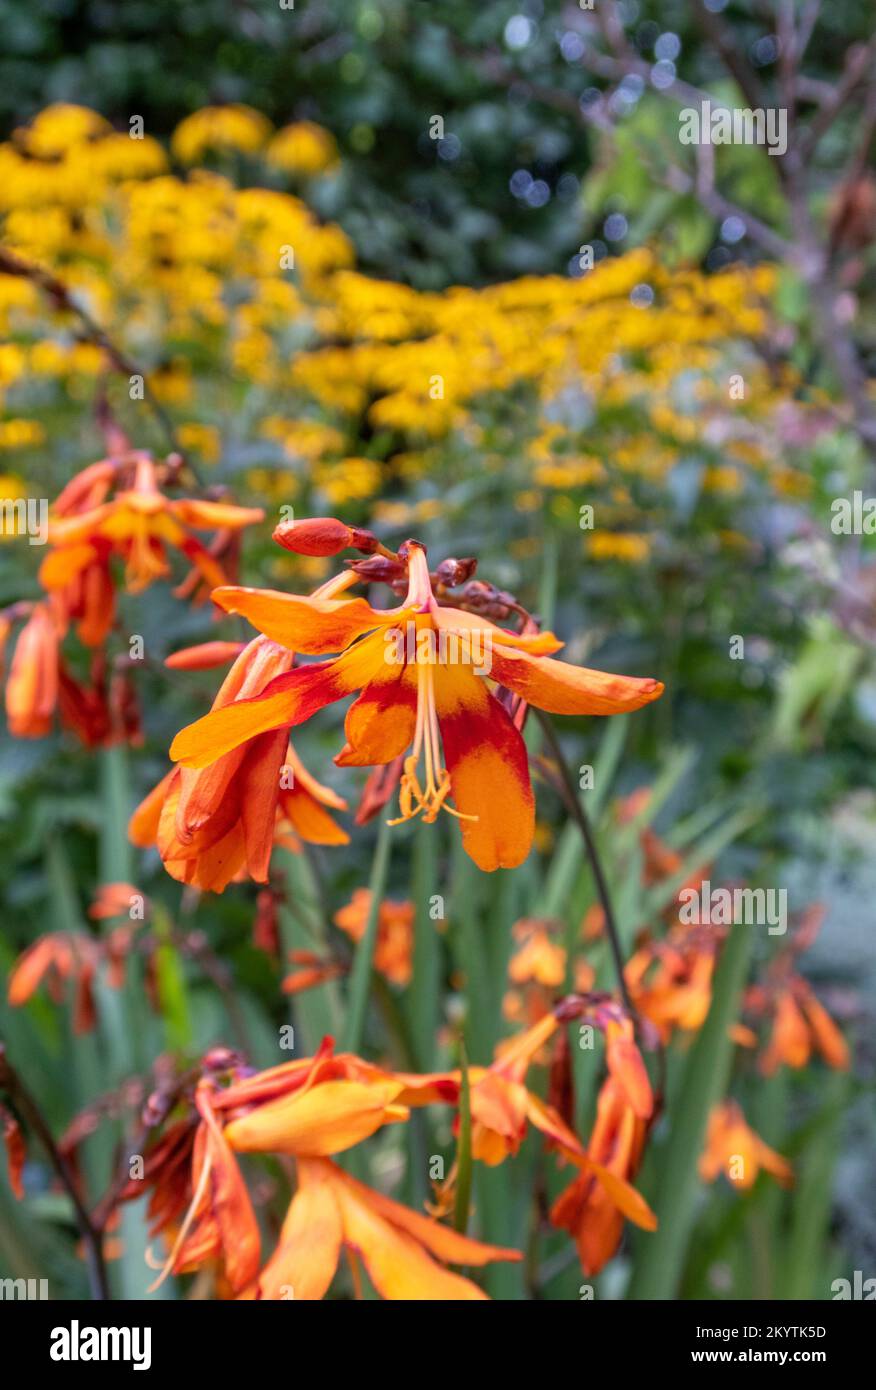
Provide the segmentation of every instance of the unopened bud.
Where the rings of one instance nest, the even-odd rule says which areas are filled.
[[[335,555],[354,544],[354,532],[350,527],[335,518],[325,517],[281,522],[273,531],[273,540],[288,550],[305,556],[324,557]]]
[[[435,576],[438,583],[447,587],[453,587],[471,579],[477,569],[477,560],[473,557],[459,559],[448,557],[439,564]]]

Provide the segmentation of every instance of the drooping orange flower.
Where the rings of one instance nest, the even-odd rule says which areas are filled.
[[[53,999],[57,1002],[61,1000],[66,982],[72,979],[74,987],[73,1031],[77,1034],[87,1033],[94,1027],[96,1019],[94,992],[94,979],[102,955],[100,942],[84,933],[58,932],[39,937],[20,956],[10,973],[7,986],[7,1000],[12,1007],[19,1007],[25,1004],[45,979]]]
[[[52,608],[48,603],[36,603],[18,636],[6,688],[6,707],[9,731],[15,738],[42,738],[51,731],[59,695],[59,649],[62,633]]]
[[[379,905],[376,943],[374,953],[374,967],[392,983],[401,986],[407,985],[411,979],[415,912],[413,902],[384,900]],[[360,888],[354,891],[351,901],[334,914],[334,923],[357,943],[365,933],[372,895],[368,889]]]
[[[95,922],[122,916],[137,916],[142,919],[145,915],[146,901],[138,889],[130,883],[114,882],[100,885],[88,910],[88,916]]]
[[[6,690],[6,705],[10,733],[19,738],[41,738],[51,732],[56,714],[62,726],[75,732],[86,747],[108,746],[117,742],[140,743],[142,736],[137,696],[123,663],[109,670],[104,652],[97,649],[91,653],[88,683],[74,676],[63,657],[61,647],[67,628],[67,612],[57,594],[45,600],[12,605],[0,619],[0,629],[7,635],[17,617],[27,616],[17,639]]]
[[[848,1070],[850,1063],[848,1044],[837,1026],[806,981],[798,975],[789,975],[780,987],[770,990],[754,985],[746,996],[747,1007],[758,1013],[772,1014],[772,1028],[768,1044],[759,1058],[759,1069],[766,1076],[772,1075],[782,1064],[799,1070],[808,1064],[813,1051],[817,1051],[828,1065],[839,1070]]]
[[[575,1240],[584,1274],[596,1275],[616,1251],[620,1242],[625,1218],[629,1218],[645,1230],[656,1230],[656,1218],[632,1186],[641,1160],[647,1133],[647,1121],[635,1113],[623,1088],[613,1076],[609,1076],[600,1090],[595,1124],[587,1150],[588,1159],[597,1166],[594,1172],[582,1171],[559,1196],[551,1208],[550,1219],[554,1225],[568,1231]]]
[[[72,586],[92,583],[106,595],[106,580],[82,577],[104,574],[109,554],[120,556],[124,562],[127,589],[139,593],[157,579],[169,574],[167,547],[181,551],[210,585],[223,584],[227,577],[224,570],[193,530],[236,530],[264,519],[262,509],[238,507],[226,502],[168,497],[159,486],[157,465],[147,453],[135,452],[125,462],[130,466],[120,473],[113,464],[110,471],[96,464],[80,489],[66,488],[54,507],[49,529],[50,552],[42,566],[41,581],[47,589],[73,592]],[[121,476],[123,485],[111,499],[108,495],[114,481]],[[83,613],[94,616],[86,602]]]
[[[276,1250],[260,1273],[255,1296],[264,1299],[320,1300],[328,1290],[344,1247],[362,1261],[373,1286],[384,1300],[486,1300],[487,1295],[469,1279],[444,1267],[448,1264],[481,1266],[496,1260],[514,1261],[522,1259],[520,1252],[481,1243],[404,1206],[354,1180],[327,1158],[298,1159],[298,1187],[288,1210]]]
[[[556,1143],[572,1151],[583,1152],[580,1142],[562,1119],[524,1084],[527,1072],[535,1056],[560,1026],[552,1012],[526,1032],[497,1049],[496,1059],[490,1067],[471,1065],[468,1069],[470,1104],[472,1123],[472,1155],[492,1167],[517,1152],[531,1123]],[[421,1106],[440,1102],[458,1105],[461,1092],[462,1077],[459,1069],[431,1074],[397,1074],[404,1085],[401,1101],[411,1106]]]
[[[203,1058],[194,1082],[186,1080],[175,1100],[170,1121],[145,1151],[143,1177],[132,1179],[120,1193],[118,1201],[136,1200],[151,1191],[147,1213],[153,1238],[160,1236],[168,1249],[157,1284],[170,1273],[186,1273],[212,1264],[231,1294],[253,1296],[260,1263],[260,1240],[252,1204],[235,1156],[239,1153],[287,1154],[306,1160],[333,1155],[358,1143],[385,1124],[404,1121],[409,1111],[396,1100],[403,1088],[400,1082],[351,1054],[334,1055],[332,1039],[326,1038],[316,1055],[251,1074],[237,1055],[219,1047]]]
[[[556,925],[543,919],[525,918],[518,921],[512,926],[512,937],[521,944],[511,957],[508,969],[509,979],[515,984],[534,982],[549,988],[556,988],[562,985],[565,977],[566,963],[566,950],[555,941]]]
[[[347,803],[309,775],[288,743],[286,729],[276,729],[242,742],[198,772],[178,767],[171,770],[136,809],[129,825],[130,839],[140,847],[156,845],[169,874],[180,881],[213,891],[222,891],[231,880],[243,875],[265,883],[274,839],[296,848],[298,838],[317,844],[344,844],[349,839],[325,808],[343,809]],[[261,635],[248,644],[236,659],[214,702],[214,712],[257,697],[274,678],[292,669],[293,653]]]
[[[509,989],[503,997],[502,1006],[503,1017],[511,1023],[531,1028],[555,1007],[557,995],[556,988],[543,986],[533,981],[527,981],[521,986]],[[593,989],[596,976],[593,966],[581,956],[575,961],[573,987],[577,993],[586,993]]]
[[[473,1157],[493,1167],[518,1151],[530,1124],[544,1135],[551,1146],[599,1184],[607,1185],[613,1204],[637,1224],[649,1225],[654,1219],[642,1197],[628,1184],[624,1175],[605,1165],[598,1152],[586,1149],[555,1107],[530,1091],[525,1084],[527,1070],[560,1025],[561,1018],[576,1016],[577,1001],[573,997],[517,1038],[500,1045],[491,1067],[468,1067]],[[461,1091],[460,1071],[428,1075],[399,1075],[405,1086],[399,1100],[411,1107],[440,1102],[458,1105]],[[631,1092],[639,1110],[650,1115],[653,1103],[640,1057],[637,1065],[624,1054],[626,1034],[622,1029],[622,1036],[612,1038],[617,1089],[634,1119],[639,1120],[629,1100]]]
[[[295,966],[294,971],[283,979],[281,989],[286,994],[299,994],[346,974],[347,967],[342,963],[308,950],[296,949],[288,953],[290,962]]]
[[[723,1173],[738,1189],[746,1190],[752,1187],[762,1169],[770,1173],[782,1186],[791,1187],[794,1181],[793,1168],[788,1161],[765,1143],[747,1124],[740,1106],[736,1102],[728,1100],[713,1108],[709,1118],[705,1148],[699,1162],[700,1176],[710,1183]]]
[[[813,942],[823,922],[824,910],[821,904],[814,904],[804,912],[794,931],[771,961],[762,980],[750,986],[745,995],[745,1008],[754,1018],[771,1018],[771,1030],[768,1043],[757,1062],[763,1075],[772,1075],[782,1064],[798,1070],[807,1065],[815,1050],[830,1067],[846,1071],[850,1065],[849,1047],[838,1027],[818,999],[809,983],[797,972],[797,959]]]
[[[677,923],[664,940],[644,941],[629,959],[624,969],[625,980],[637,1010],[654,1025],[664,1043],[668,1042],[674,1029],[690,1032],[698,1030],[704,1022],[711,1004],[713,978],[717,953],[724,935],[719,928],[693,926]]]
[[[342,598],[342,591],[361,577],[352,570],[308,597],[242,588],[219,588],[212,597],[226,611],[242,614],[269,639],[292,651],[318,656],[339,652],[335,659],[307,665],[278,677],[256,697],[235,699],[179,733],[170,755],[189,769],[203,769],[255,738],[300,724],[325,705],[359,691],[345,721],[346,745],[335,761],[341,766],[386,765],[406,752],[400,790],[400,820],[419,816],[431,823],[443,808],[459,819],[465,850],[483,871],[519,865],[530,851],[534,832],[534,803],[524,742],[517,726],[491,688],[501,688],[550,713],[606,715],[637,709],[660,696],[661,683],[578,668],[551,657],[562,645],[552,633],[516,634],[462,608],[442,604],[434,594],[424,547],[411,540],[396,557],[408,587],[400,607],[374,610],[363,598]]]

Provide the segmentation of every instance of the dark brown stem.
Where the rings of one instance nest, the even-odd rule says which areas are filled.
[[[106,1191],[93,1209],[90,1220],[97,1231],[102,1232],[117,1206],[122,1193],[129,1183],[131,1158],[143,1155],[153,1134],[167,1117],[188,1086],[193,1085],[200,1075],[199,1068],[193,1068],[151,1094],[143,1112],[145,1116],[136,1134],[125,1147],[115,1175]]]
[[[76,299],[66,284],[52,273],[5,248],[0,247],[0,273],[25,278],[42,290],[53,302],[58,309],[75,315],[82,326],[87,340],[103,350],[112,368],[125,377],[139,376],[143,383],[143,398],[166,437],[170,450],[183,458],[196,482],[202,485],[197,469],[180,448],[172,421],[155,395],[142,368],[114,343],[106,331]]]
[[[544,711],[531,706],[539,722],[559,773],[561,795],[582,836],[605,918],[605,926],[621,996],[627,1011],[632,1018],[636,1019],[636,1012],[625,980],[622,948],[607,881],[592,827],[575,789],[574,782],[551,720]]]
[[[58,1179],[70,1198],[84,1246],[92,1299],[106,1302],[110,1297],[103,1251],[101,1230],[92,1221],[80,1196],[71,1169],[60,1152],[39,1106],[17,1072],[8,1061],[4,1044],[0,1044],[0,1090],[5,1091],[18,1114],[28,1127],[39,1139]]]

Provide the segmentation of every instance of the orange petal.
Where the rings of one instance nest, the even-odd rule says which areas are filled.
[[[550,713],[570,715],[607,715],[635,710],[659,698],[665,688],[658,680],[616,675],[576,666],[548,657],[533,657],[524,652],[494,645],[490,677],[538,708]]]
[[[141,848],[147,848],[155,845],[163,806],[172,781],[179,778],[179,769],[173,767],[148,794],[135,810],[130,819],[128,826],[128,835],[132,843]]]
[[[271,681],[257,697],[233,702],[222,708],[218,708],[177,735],[171,748],[171,757],[191,768],[205,767],[252,737],[279,727],[290,727],[302,722],[324,706],[361,688],[372,678],[375,668],[383,662],[384,645],[379,633],[360,642],[334,660],[300,667]]]
[[[64,546],[49,552],[42,561],[38,574],[38,578],[43,587],[50,590],[64,588],[95,560],[97,553],[92,545],[85,543],[74,545]]]
[[[528,855],[534,832],[535,806],[529,778],[527,754],[523,740],[506,713],[473,672],[465,667],[437,666],[434,681],[437,712],[455,807],[461,813],[478,819],[460,821],[464,850],[485,872],[518,866]]]
[[[408,1118],[406,1108],[396,1103],[403,1088],[401,1083],[392,1080],[384,1082],[325,1081],[308,1090],[281,1097],[230,1123],[225,1132],[229,1143],[237,1150],[324,1156],[349,1148],[372,1134],[384,1124]]]
[[[649,1078],[640,1052],[634,1041],[620,1033],[616,1025],[609,1023],[607,1033],[606,1059],[609,1070],[621,1087],[635,1114],[640,1118],[647,1119],[653,1111],[653,1096]]]
[[[580,1140],[566,1124],[554,1107],[548,1105],[538,1097],[531,1093],[527,1093],[527,1116],[530,1122],[566,1151],[583,1154],[583,1147]]]
[[[198,499],[184,498],[168,502],[168,510],[184,525],[202,529],[237,529],[263,521],[265,516],[264,510],[260,508],[246,508],[227,503]]]
[[[616,1208],[629,1220],[644,1230],[652,1231],[657,1229],[658,1219],[640,1193],[631,1185],[602,1165],[588,1158],[581,1166],[590,1170],[606,1191]]]
[[[10,972],[7,989],[8,1003],[14,1007],[22,1006],[37,989],[43,977],[55,960],[56,944],[52,936],[46,936],[39,939],[26,949]]]
[[[260,1234],[248,1193],[235,1157],[209,1108],[209,1102],[197,1105],[207,1128],[207,1150],[210,1156],[210,1202],[212,1214],[218,1226],[225,1258],[225,1272],[233,1291],[238,1292],[256,1277],[260,1261]]]
[[[247,755],[239,775],[239,800],[248,871],[251,878],[258,882],[265,882],[267,877],[280,794],[279,779],[287,744],[286,730],[278,730],[258,737],[247,750]]]
[[[833,1020],[814,995],[809,992],[802,1003],[807,1016],[818,1051],[829,1065],[840,1070],[848,1070],[850,1065],[850,1055],[847,1042]]]
[[[412,611],[392,614],[374,609],[361,597],[344,600],[292,595],[276,591],[223,585],[212,593],[212,600],[227,612],[240,614],[262,633],[290,649],[304,654],[319,655],[343,651],[357,637],[378,627],[401,621],[412,615]]]
[[[336,1183],[335,1192],[343,1218],[345,1241],[361,1256],[374,1287],[385,1299],[418,1301],[483,1300],[488,1296],[469,1280],[443,1269],[412,1236],[396,1228],[380,1216],[355,1188],[341,1180]]]
[[[297,669],[275,678],[260,695],[238,701],[214,710],[177,734],[170,748],[170,757],[191,769],[203,768],[260,734],[299,723],[325,705],[349,693],[336,678],[335,663],[327,662]]]
[[[522,1259],[521,1251],[486,1244],[464,1235],[381,1194],[348,1177],[345,1185],[367,1201],[377,1212],[394,1226],[405,1231],[444,1262],[479,1267],[493,1261],[518,1261]]]
[[[329,1288],[339,1260],[343,1236],[341,1214],[330,1185],[313,1177],[307,1178],[308,1169],[302,1164],[299,1171],[301,1186],[290,1204],[275,1252],[262,1271],[258,1285],[260,1298],[268,1300],[293,1298],[296,1302],[320,1300]]]
[[[410,746],[415,732],[417,704],[417,673],[414,665],[386,663],[382,669],[377,668],[368,684],[347,712],[345,723],[346,748],[333,759],[338,766],[380,765],[390,763]]]
[[[308,843],[320,845],[339,845],[349,843],[349,836],[343,828],[338,825],[320,802],[296,781],[294,788],[281,790],[280,797],[281,815],[299,836]]]
[[[506,630],[483,618],[461,610],[440,607],[432,616],[437,627],[469,636],[469,655],[478,653],[476,642],[471,635],[477,633],[483,634],[480,649],[487,657],[494,643],[506,648],[520,649],[532,655],[549,655],[561,650],[564,644],[549,630],[523,635]]]

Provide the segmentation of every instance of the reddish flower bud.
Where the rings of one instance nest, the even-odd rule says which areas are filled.
[[[449,558],[441,561],[435,573],[435,577],[438,583],[447,587],[453,587],[471,579],[477,569],[477,561],[473,556],[461,559]]]
[[[354,545],[354,530],[344,523],[332,517],[324,517],[282,522],[274,530],[273,539],[286,549],[302,555],[324,557],[332,556]]]
[[[213,641],[181,649],[167,657],[164,664],[170,669],[193,670],[204,670],[229,663],[237,658],[244,649],[245,644],[241,642]]]
[[[400,561],[380,555],[371,555],[367,559],[345,562],[360,576],[370,582],[381,582],[391,584],[404,581],[407,573],[406,566]]]

